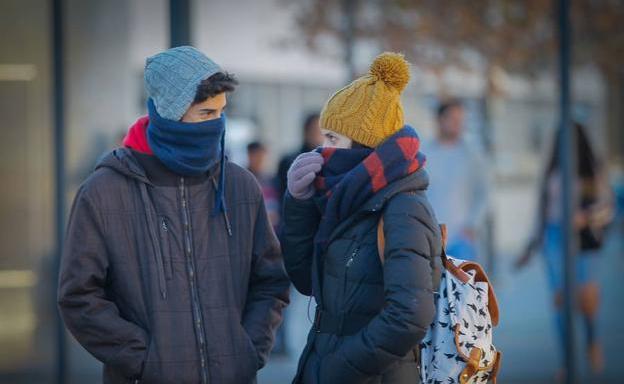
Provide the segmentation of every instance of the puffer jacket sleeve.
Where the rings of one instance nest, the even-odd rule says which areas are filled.
[[[60,312],[67,327],[82,346],[103,363],[116,367],[129,378],[139,378],[149,341],[146,331],[139,326],[122,318],[115,303],[109,299],[105,289],[109,263],[102,222],[97,209],[83,186],[75,198],[68,224],[63,255],[61,262],[58,292],[58,303]]]
[[[298,291],[303,294],[309,296],[312,294],[311,270],[314,247],[314,237],[316,233],[320,219],[320,213],[316,204],[313,199],[303,200],[298,200],[294,198],[287,192],[284,199],[283,222],[281,236],[282,249],[287,272],[292,282]]]
[[[385,303],[385,308],[358,333],[345,337],[344,341],[334,353],[327,356],[321,363],[321,383],[357,383],[368,377],[381,374],[388,367],[404,357],[421,342],[435,315],[433,287],[434,259],[439,253],[441,246],[439,229],[432,211],[423,195],[403,193],[395,196],[388,203],[384,211],[385,257],[383,268]]]
[[[243,318],[243,325],[254,345],[258,354],[260,369],[266,362],[273,344],[274,332],[281,322],[283,310],[289,302],[289,281],[284,269],[279,244],[267,215],[264,201],[260,198],[254,230],[253,259],[247,298]]]

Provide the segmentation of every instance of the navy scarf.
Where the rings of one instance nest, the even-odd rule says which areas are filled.
[[[320,148],[316,150],[326,159],[321,172],[315,181],[317,193],[316,198],[323,212],[316,236],[315,242],[321,251],[325,249],[330,236],[337,225],[353,214],[376,193],[388,185],[417,171],[423,167],[425,162],[425,155],[419,152],[420,146],[420,140],[414,129],[409,126],[405,126],[375,149],[352,149]]]
[[[225,131],[225,117],[223,113],[220,118],[196,123],[190,123],[165,119],[159,115],[151,98],[147,102],[149,118],[149,124],[147,130],[147,137],[149,145],[155,156],[169,169],[175,173],[184,176],[198,176],[205,173],[212,167],[220,162],[220,171],[215,204],[215,213],[225,211],[224,194],[225,168],[225,153],[224,149]]]

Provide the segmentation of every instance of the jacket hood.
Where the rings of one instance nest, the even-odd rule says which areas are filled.
[[[141,153],[152,155],[153,153],[149,145],[147,137],[147,130],[149,123],[149,116],[142,116],[132,125],[130,127],[126,135],[123,140],[123,147],[130,148]]]
[[[126,148],[117,148],[106,155],[98,162],[95,168],[96,170],[100,168],[109,168],[125,176],[138,180],[147,184],[151,184],[144,170],[132,154],[130,149]]]

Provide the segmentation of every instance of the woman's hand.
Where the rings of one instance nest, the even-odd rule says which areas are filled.
[[[313,151],[309,152],[303,153],[296,158],[287,173],[287,185],[288,191],[293,198],[300,200],[310,199],[314,194],[314,187],[313,182],[317,174],[322,168],[324,160],[320,153]]]

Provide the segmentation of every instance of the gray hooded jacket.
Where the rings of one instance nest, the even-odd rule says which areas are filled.
[[[79,342],[104,365],[104,383],[249,383],[255,381],[256,373],[266,362],[283,309],[287,305],[289,283],[285,273],[278,243],[269,223],[259,187],[250,173],[231,163],[226,164],[225,196],[228,210],[226,215],[214,215],[214,181],[218,167],[203,177],[190,179],[174,176],[173,183],[155,184],[130,149],[117,149],[104,158],[78,191],[70,216],[60,274],[58,300],[61,313],[66,325]]]

